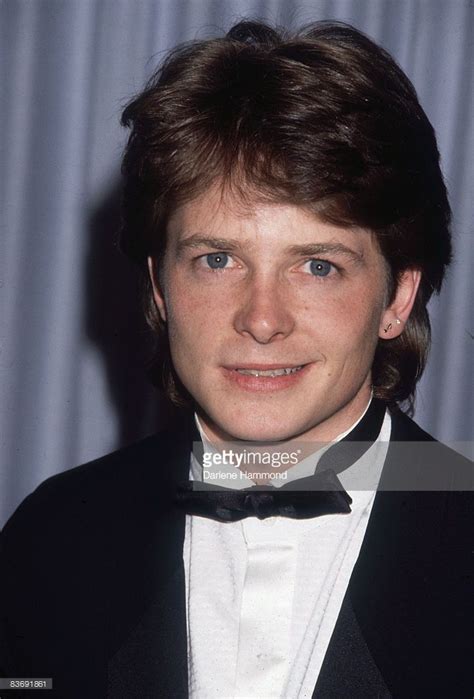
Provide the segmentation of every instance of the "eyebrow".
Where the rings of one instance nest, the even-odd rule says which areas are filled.
[[[246,239],[242,240],[217,237],[209,237],[196,234],[194,234],[178,241],[177,246],[177,252],[180,256],[185,250],[204,247],[208,247],[218,250],[233,252],[250,247],[252,242]],[[289,246],[285,251],[286,253],[308,257],[312,257],[323,254],[333,254],[342,255],[358,263],[364,262],[364,254],[338,242],[324,242],[322,243],[313,243]]]
[[[177,246],[177,251],[178,255],[182,254],[186,249],[192,248],[208,247],[220,250],[224,250],[233,252],[243,247],[247,247],[250,243],[250,241],[244,240],[231,239],[216,237],[208,237],[197,234],[194,234],[178,241]]]
[[[356,262],[360,263],[364,261],[364,256],[362,252],[359,252],[341,243],[333,242],[328,242],[326,243],[312,243],[300,245],[293,245],[288,248],[288,252],[304,256],[313,257],[322,254],[334,254],[346,256]]]

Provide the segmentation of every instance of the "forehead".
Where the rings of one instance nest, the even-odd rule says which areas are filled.
[[[172,249],[187,239],[197,236],[205,238],[228,239],[241,244],[247,251],[264,247],[277,252],[293,245],[318,244],[326,243],[350,246],[357,254],[382,258],[376,237],[372,232],[355,226],[342,227],[325,221],[315,212],[304,206],[277,202],[250,195],[240,196],[221,187],[214,187],[207,190],[194,199],[179,206],[169,220],[167,229],[168,247]]]

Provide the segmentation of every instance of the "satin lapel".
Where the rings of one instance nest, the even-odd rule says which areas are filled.
[[[313,695],[313,699],[331,699],[335,697],[347,697],[365,699],[376,697],[380,699],[388,699],[391,695],[368,647],[354,613],[349,595],[345,595],[336,626],[331,639],[319,676]]]
[[[182,567],[178,567],[162,586],[159,597],[151,604],[126,641],[109,664],[108,681],[108,698],[113,699],[144,699],[148,697],[169,697],[186,699],[188,695],[187,674],[187,653],[184,578]]]
[[[188,695],[187,674],[187,651],[184,568],[182,559],[185,523],[185,515],[177,510],[173,505],[176,483],[188,477],[190,446],[189,422],[186,421],[163,441],[159,442],[161,453],[156,454],[156,458],[143,482],[143,490],[156,495],[156,499],[149,511],[146,502],[141,512],[137,512],[137,519],[142,520],[140,527],[147,532],[152,532],[143,548],[135,579],[137,585],[128,591],[130,602],[136,613],[129,620],[123,639],[109,662],[108,671],[108,697],[115,699],[142,699],[162,696],[185,699]],[[134,546],[140,546],[142,542],[136,541]],[[136,601],[141,597],[143,602]]]
[[[378,492],[364,539],[313,696],[318,699],[331,696],[372,697],[400,696],[400,692],[407,691],[407,678],[412,678],[412,689],[420,680],[420,649],[417,644],[422,619],[416,608],[416,601],[423,598],[423,585],[429,566],[429,552],[434,533],[420,528],[419,508],[425,504],[424,493]],[[410,435],[410,420],[393,416],[391,441],[407,441],[424,438],[422,431]],[[400,465],[395,457],[395,449],[389,446],[382,478],[390,480]]]

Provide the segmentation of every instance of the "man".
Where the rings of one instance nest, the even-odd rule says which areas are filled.
[[[0,666],[5,677],[52,677],[56,697],[300,697],[471,696],[469,545],[471,506],[468,465],[462,457],[436,443],[399,410],[399,403],[412,401],[430,341],[426,302],[440,287],[450,257],[449,208],[433,131],[407,78],[384,51],[351,27],[322,23],[287,38],[265,25],[242,21],[221,39],[193,43],[175,50],[144,91],[125,110],[122,123],[132,129],[123,167],[125,179],[122,248],[148,271],[145,292],[148,320],[159,338],[155,369],[173,401],[183,407],[175,428],[49,480],[24,502],[3,531]],[[310,445],[308,456],[276,464],[280,483],[266,484],[269,468],[221,468],[217,488],[206,482],[206,462],[230,444],[246,456],[249,446],[291,454],[294,446]],[[202,440],[204,455],[192,455],[192,442]],[[222,479],[240,478],[223,491]]]

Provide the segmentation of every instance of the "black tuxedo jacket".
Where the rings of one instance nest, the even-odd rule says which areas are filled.
[[[187,697],[185,588],[182,555],[185,516],[172,506],[176,483],[188,477],[191,432],[190,421],[185,419],[178,428],[153,436],[94,462],[50,478],[25,500],[3,530],[0,553],[0,677],[53,677],[54,689],[46,696],[87,699],[101,697],[146,699]],[[452,490],[466,480],[469,462],[440,444],[445,492],[378,492],[366,533],[313,696],[319,699],[332,697],[472,697],[474,693],[472,627],[472,492]],[[432,439],[402,413],[392,415],[392,441],[423,441]],[[382,478],[403,469],[426,471],[428,463],[396,463],[390,447]]]

